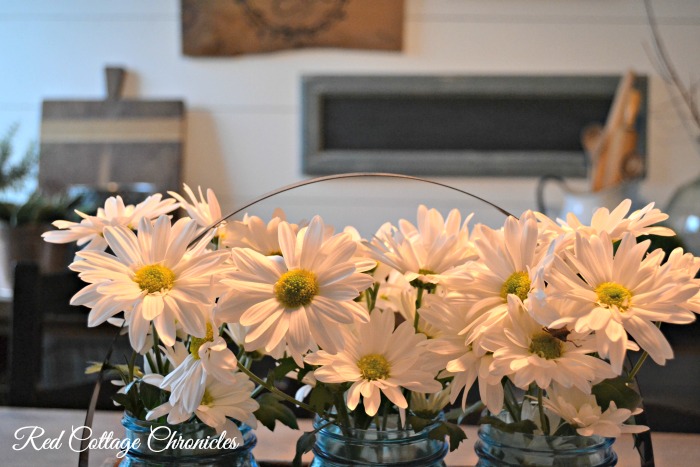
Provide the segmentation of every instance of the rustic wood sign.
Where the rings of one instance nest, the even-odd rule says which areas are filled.
[[[331,47],[386,50],[400,50],[402,46],[403,0],[211,0],[182,0],[182,27],[183,53],[192,56],[227,56],[305,47]]]
[[[44,100],[42,107],[41,142],[39,170],[39,184],[45,193],[59,193],[72,185],[81,184],[103,189],[110,184],[125,185],[139,183],[150,183],[156,191],[180,190],[180,181],[184,128],[184,101],[154,101],[122,99],[121,92],[124,70],[120,68],[107,68],[108,94],[106,100]]]

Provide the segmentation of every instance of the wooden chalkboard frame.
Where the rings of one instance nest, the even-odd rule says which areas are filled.
[[[585,177],[587,169],[583,150],[549,150],[545,151],[515,150],[426,149],[414,150],[328,148],[324,141],[324,130],[330,123],[324,113],[324,101],[329,98],[362,99],[369,97],[389,97],[395,99],[405,99],[408,109],[416,97],[437,96],[458,96],[462,102],[468,102],[470,97],[478,98],[491,97],[501,99],[550,99],[554,96],[597,99],[609,98],[611,102],[621,76],[433,76],[373,75],[351,76],[310,75],[302,77],[302,163],[305,174],[327,174],[358,171],[381,172],[387,171],[411,175],[539,177],[546,174],[570,177]],[[636,124],[639,135],[637,150],[645,163],[647,132],[647,77],[637,76],[636,85],[642,95],[642,101]]]

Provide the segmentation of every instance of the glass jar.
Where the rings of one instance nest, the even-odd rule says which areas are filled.
[[[612,447],[615,439],[596,436],[555,436],[533,435],[521,433],[506,433],[496,428],[492,425],[485,424],[480,426],[478,433],[479,438],[475,444],[475,450],[479,460],[476,467],[523,466],[597,467],[612,466],[617,465],[617,456]]]
[[[676,191],[668,205],[667,212],[669,216],[668,222],[672,228],[682,240],[687,250],[696,255],[700,255],[700,176],[698,178],[682,186]]]
[[[244,424],[239,427],[244,439],[238,439],[226,446],[217,434],[215,429],[200,422],[185,423],[180,425],[171,425],[139,420],[125,413],[122,419],[122,424],[125,428],[126,439],[130,442],[131,447],[119,465],[123,467],[142,466],[215,467],[258,467],[251,451],[257,443],[257,439],[252,429]],[[180,441],[187,442],[191,445],[194,441],[200,441],[197,446],[176,446]],[[202,440],[211,440],[211,442],[202,442]]]
[[[381,431],[371,428],[367,430],[353,429],[344,434],[340,427],[336,425],[329,425],[319,430],[313,450],[314,457],[310,467],[371,466],[435,467],[445,466],[444,459],[448,451],[448,446],[445,440],[436,440],[428,438],[428,433],[436,425],[430,425],[421,431],[388,429]],[[325,420],[315,419],[314,428],[318,429],[326,424]]]

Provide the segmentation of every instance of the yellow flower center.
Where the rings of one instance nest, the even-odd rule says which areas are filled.
[[[383,355],[377,354],[370,354],[362,357],[357,363],[357,365],[364,379],[370,381],[389,378],[390,374],[390,364]]]
[[[523,271],[519,271],[512,274],[503,284],[501,290],[501,296],[505,302],[509,294],[514,294],[524,301],[529,293],[531,285],[530,279],[528,273]]]
[[[214,399],[211,395],[207,390],[205,390],[200,405],[210,406],[214,403]]]
[[[169,290],[173,288],[176,277],[174,273],[167,267],[157,264],[144,266],[137,271],[132,280],[137,283],[141,290],[146,291],[149,293],[156,293],[165,290]]]
[[[273,289],[275,296],[280,304],[287,308],[295,309],[310,304],[312,300],[319,292],[319,286],[317,278],[313,272],[302,269],[296,269],[284,273],[275,284]]]
[[[548,360],[555,359],[561,357],[564,343],[559,339],[547,332],[542,331],[531,337],[531,342],[528,350],[533,354]]]
[[[597,286],[595,290],[598,297],[598,301],[602,304],[609,306],[616,306],[620,311],[624,311],[628,309],[633,294],[630,290],[619,284],[614,282],[604,282]]]
[[[433,271],[428,269],[424,269],[422,268],[420,269],[419,269],[418,273],[422,275],[432,275],[437,274]]]
[[[214,342],[213,333],[213,328],[211,323],[206,323],[206,336],[203,338],[191,337],[189,348],[190,353],[196,361],[200,359],[198,352],[201,346],[206,342]]]

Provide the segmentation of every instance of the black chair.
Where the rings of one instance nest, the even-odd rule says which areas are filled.
[[[68,271],[43,275],[36,263],[20,262],[15,269],[12,330],[10,343],[9,384],[8,405],[18,406],[72,408],[87,409],[95,382],[96,375],[83,375],[90,361],[102,361],[117,332],[116,327],[105,325],[94,328],[87,328],[87,308],[70,306],[70,298],[85,285],[74,273]],[[119,388],[107,383],[102,388],[98,408],[105,409],[116,408],[109,397]],[[118,349],[113,352],[113,361],[118,357],[131,354],[126,336],[119,336]]]

